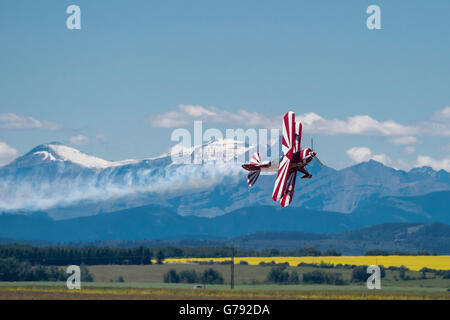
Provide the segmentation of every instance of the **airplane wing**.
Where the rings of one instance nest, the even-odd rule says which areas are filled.
[[[247,177],[247,182],[249,186],[253,186],[256,182],[260,174],[260,170],[256,170],[251,172],[250,172]]]
[[[280,203],[282,207],[286,207],[287,206],[291,203],[293,196],[295,186],[297,171],[295,170],[290,173],[287,180],[286,189],[282,199],[281,199]]]
[[[295,115],[294,113],[290,111],[290,112],[286,113],[283,118],[282,141],[282,151],[285,155],[293,148],[295,135]]]
[[[298,121],[298,122],[295,123],[295,129],[294,144],[294,148],[293,152],[295,153],[301,150],[301,145],[302,127],[302,123]]]
[[[251,161],[250,159],[250,164],[253,165],[257,166],[261,166],[262,162],[260,154],[257,152],[255,152],[252,156]]]
[[[283,196],[286,189],[286,184],[287,182],[293,154],[295,133],[295,116],[293,112],[289,112],[284,115],[283,121],[283,128],[282,145],[282,149],[284,156],[280,162],[278,172],[273,191],[272,198],[275,201],[279,201]]]

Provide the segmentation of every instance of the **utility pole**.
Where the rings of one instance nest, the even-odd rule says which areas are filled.
[[[235,256],[234,248],[234,244],[232,247],[232,251],[231,268],[231,273],[230,286],[232,290],[234,287],[234,254]]]

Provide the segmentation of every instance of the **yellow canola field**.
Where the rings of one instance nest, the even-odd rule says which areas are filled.
[[[390,256],[336,256],[304,257],[235,257],[235,264],[239,264],[242,261],[246,261],[250,265],[257,265],[261,262],[269,263],[273,261],[276,263],[283,263],[288,262],[290,266],[297,266],[300,262],[320,264],[322,262],[337,265],[335,264],[364,265],[382,265],[386,267],[393,266],[399,266],[403,265],[412,270],[419,270],[424,267],[441,270],[450,270],[450,256],[397,256],[394,255]],[[165,263],[191,263],[197,261],[202,261],[206,262],[211,261],[218,262],[229,261],[231,258],[169,258],[165,259]]]

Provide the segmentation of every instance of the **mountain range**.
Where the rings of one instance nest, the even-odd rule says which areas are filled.
[[[287,208],[282,208],[271,200],[274,176],[261,175],[255,186],[249,189],[246,182],[246,173],[239,165],[255,148],[242,142],[221,140],[190,148],[183,159],[173,159],[168,153],[159,157],[139,160],[109,161],[88,155],[76,149],[57,143],[51,143],[38,146],[9,164],[0,168],[0,227],[0,237],[35,240],[68,241],[127,240],[177,238],[195,235],[209,237],[233,237],[255,232],[294,231],[325,233],[341,232],[387,222],[450,223],[450,173],[425,167],[405,171],[393,169],[375,161],[369,161],[339,170],[313,163],[307,168],[313,175],[312,179],[298,180],[292,204]],[[233,150],[232,156],[224,160],[222,152],[225,148]],[[186,159],[197,160],[202,156],[203,160],[195,164],[185,163]]]
[[[194,159],[203,154],[203,164],[187,164],[173,159],[167,154],[154,158],[140,160],[108,161],[85,154],[73,148],[55,142],[38,146],[9,164],[0,168],[0,210],[5,212],[22,213],[44,210],[54,219],[64,219],[153,204],[164,207],[181,215],[191,215],[213,217],[248,207],[279,206],[271,200],[274,179],[274,175],[261,175],[254,187],[248,188],[246,181],[246,172],[239,166],[254,148],[237,141],[224,140],[193,147],[186,156]],[[374,199],[385,197],[417,196],[433,192],[450,190],[450,173],[443,170],[436,171],[429,167],[415,168],[408,172],[391,168],[373,160],[338,170],[312,162],[308,167],[314,178],[298,181],[291,206],[310,210],[350,213]],[[226,149],[234,149],[233,156],[223,161],[218,156]]]
[[[398,222],[380,224],[344,232],[325,234],[301,232],[303,231],[260,232],[228,238],[210,237],[195,235],[173,239],[133,240],[109,240],[73,242],[26,240],[21,240],[9,238],[0,238],[0,244],[8,244],[15,243],[39,246],[109,246],[130,248],[139,246],[158,247],[166,246],[189,247],[203,247],[207,246],[218,247],[234,247],[246,250],[256,250],[273,249],[293,251],[303,248],[313,247],[323,252],[330,249],[336,249],[344,255],[362,255],[371,250],[382,250],[392,253],[414,253],[427,251],[431,254],[450,255],[450,225],[439,223],[412,223]]]
[[[342,232],[386,222],[418,222],[427,223],[438,222],[450,224],[450,216],[448,212],[448,202],[450,191],[444,191],[413,197],[390,197],[377,199],[350,214],[344,214],[336,212],[320,211],[293,207],[283,208],[265,206],[241,208],[227,214],[211,218],[194,216],[182,216],[162,206],[150,205],[83,217],[59,220],[52,219],[44,212],[36,212],[30,215],[10,214],[0,215],[0,238],[13,238],[27,240],[68,241],[132,240],[157,239],[206,238],[233,237],[257,232],[296,231],[319,233],[329,233]],[[399,208],[398,203],[402,204],[403,208]]]

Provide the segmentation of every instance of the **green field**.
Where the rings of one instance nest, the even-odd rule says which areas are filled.
[[[83,282],[81,291],[68,291],[64,282],[0,282],[0,298],[31,298],[80,298],[107,299],[118,297],[123,299],[132,298],[145,299],[162,298],[191,299],[214,298],[227,298],[312,299],[450,299],[450,279],[444,279],[431,273],[426,275],[427,279],[420,279],[422,273],[415,271],[407,271],[406,275],[416,280],[400,280],[398,271],[392,271],[386,270],[386,277],[381,280],[382,290],[368,290],[365,282],[351,282],[352,270],[340,268],[294,267],[286,267],[287,271],[297,270],[300,278],[300,284],[296,285],[266,284],[265,280],[271,268],[270,266],[235,265],[235,287],[232,291],[229,284],[230,274],[230,265],[165,264],[161,265],[109,265],[89,266],[88,269],[94,278],[94,282]],[[201,272],[208,268],[213,268],[221,273],[225,280],[225,285],[207,285],[202,289],[192,289],[196,284],[178,283],[163,283],[163,276],[169,269],[174,269],[178,272],[185,270],[194,270]],[[314,270],[342,273],[344,280],[349,282],[345,285],[305,284],[301,282],[303,273]],[[119,277],[123,278],[124,282],[118,282]]]
[[[125,283],[117,283],[122,286],[127,284],[135,286],[140,284],[149,286],[162,285],[178,285],[192,287],[192,284],[163,284],[163,275],[170,269],[174,269],[178,272],[193,269],[200,272],[212,267],[221,273],[225,280],[225,287],[229,286],[230,272],[230,265],[225,265],[169,264],[155,265],[143,266],[138,265],[134,266],[90,266],[89,269],[93,276],[95,282],[106,283],[116,282],[119,276],[123,277]],[[260,289],[273,288],[285,290],[300,290],[304,288],[307,290],[315,289],[320,290],[326,289],[327,285],[281,285],[265,284],[264,282],[271,267],[265,266],[235,265],[235,285],[240,288]],[[450,279],[443,279],[440,277],[432,278],[433,274],[427,274],[428,279],[408,280],[401,280],[398,271],[392,271],[386,270],[386,277],[382,279],[382,289],[391,290],[396,290],[404,288],[410,290],[429,290],[446,291],[450,286]],[[332,268],[332,269],[309,267],[287,267],[287,271],[297,270],[301,280],[303,273],[319,270],[326,272],[337,272],[342,273],[344,280],[351,281],[352,270],[340,268]],[[327,286],[342,290],[346,290],[366,288],[366,283],[351,283],[350,285],[336,286]],[[420,278],[420,272],[412,271],[407,271],[405,274],[411,278]]]

